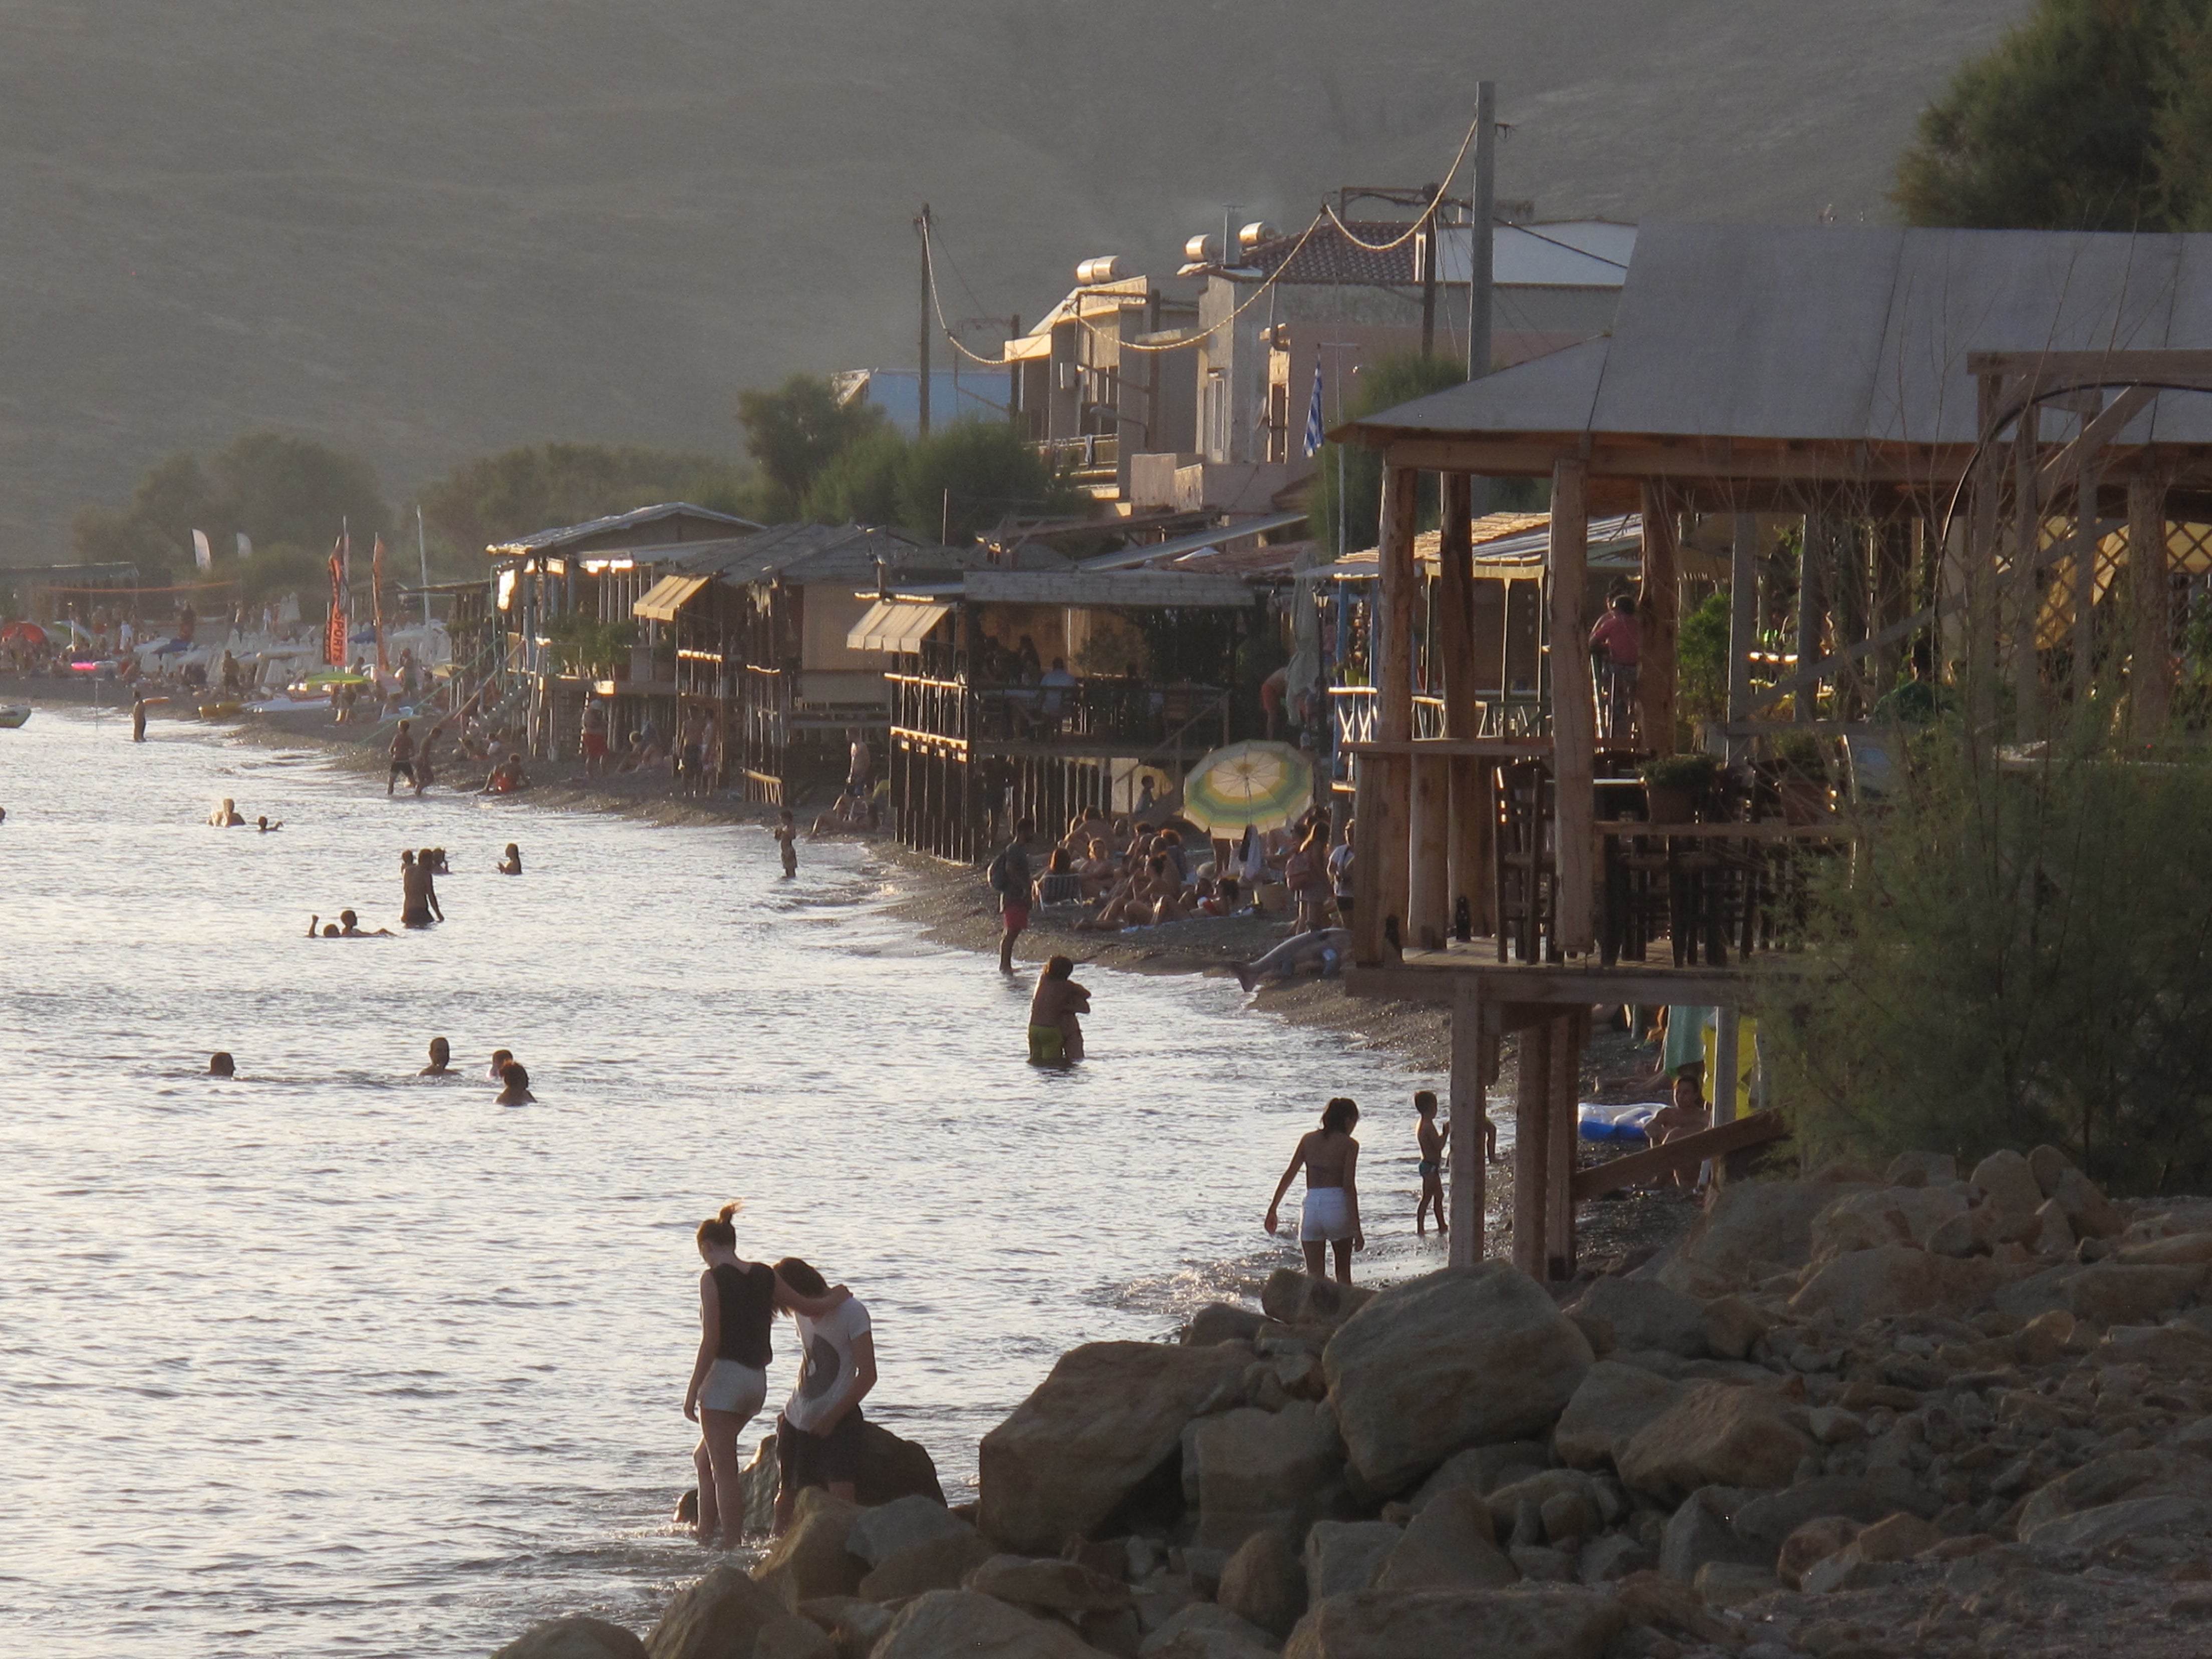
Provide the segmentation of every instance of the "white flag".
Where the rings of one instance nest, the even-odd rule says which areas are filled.
[[[237,556],[241,560],[249,560],[252,554],[252,545],[249,534],[240,532],[236,533],[236,544]]]
[[[204,572],[211,569],[212,557],[210,544],[206,532],[195,528],[192,532],[195,562],[198,568]]]

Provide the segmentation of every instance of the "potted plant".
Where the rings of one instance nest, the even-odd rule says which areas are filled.
[[[1824,756],[1818,740],[1810,733],[1793,732],[1782,735],[1773,744],[1773,752],[1781,767],[1776,777],[1777,793],[1785,822],[1794,825],[1813,824],[1829,813],[1829,776]]]
[[[1689,823],[1696,821],[1699,804],[1717,781],[1721,766],[1717,757],[1705,752],[1659,757],[1644,763],[1639,771],[1646,793],[1648,820],[1656,825]]]

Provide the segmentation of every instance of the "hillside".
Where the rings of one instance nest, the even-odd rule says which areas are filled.
[[[1116,251],[1157,271],[1230,200],[1293,222],[1341,182],[1419,183],[1439,175],[1467,122],[1478,74],[1502,82],[1502,195],[1535,197],[1546,213],[1780,220],[1880,216],[1891,160],[1952,66],[2022,9],[2022,0],[1680,0],[1662,8],[1620,0],[1368,2],[1133,0],[1108,9],[1052,0],[956,0],[898,8],[843,0],[587,4],[580,0],[356,0],[345,6],[278,7],[239,0],[15,0],[0,33],[0,564],[64,556],[69,515],[86,501],[118,502],[151,459],[265,426],[319,437],[367,453],[394,498],[466,454],[552,436],[730,448],[734,390],[796,369],[908,361],[914,346],[914,209],[929,199],[966,286],[946,273],[948,310],[1035,314],[1062,293],[1078,257]]]

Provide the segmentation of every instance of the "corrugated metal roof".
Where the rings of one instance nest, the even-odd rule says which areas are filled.
[[[1109,571],[1018,571],[979,569],[966,574],[963,595],[971,601],[1054,605],[1153,607],[1245,608],[1255,603],[1256,593],[1238,577],[1150,569]]]
[[[546,529],[521,538],[487,547],[487,554],[502,556],[553,550],[614,532],[678,518],[694,518],[704,522],[750,532],[763,528],[752,521],[686,502],[667,502],[569,526]]]
[[[2212,346],[2212,236],[1820,227],[1673,226],[1643,228],[1611,335],[1385,411],[1346,430],[1510,434],[1579,432],[1796,441],[1973,443],[1978,390],[1965,365],[1968,352]],[[2164,397],[2120,441],[2212,441],[2212,398],[2179,392]]]
[[[894,531],[875,526],[786,524],[747,536],[635,550],[636,562],[742,585],[781,579],[799,585],[820,583],[874,586],[881,562],[895,571],[909,568],[957,570],[983,556],[975,550],[939,547],[917,542]]]

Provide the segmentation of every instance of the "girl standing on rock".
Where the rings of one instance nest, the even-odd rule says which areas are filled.
[[[732,1218],[741,1206],[734,1200],[698,1225],[696,1245],[706,1267],[699,1280],[702,1339],[684,1403],[684,1416],[702,1425],[702,1437],[693,1455],[698,1481],[697,1539],[703,1545],[738,1546],[744,1532],[745,1512],[737,1438],[765,1401],[772,1319],[780,1309],[820,1319],[851,1297],[842,1285],[821,1297],[806,1297],[780,1279],[769,1265],[738,1258]]]
[[[1282,1176],[1264,1220],[1271,1236],[1278,1231],[1279,1204],[1303,1164],[1309,1182],[1298,1231],[1309,1274],[1317,1278],[1327,1276],[1327,1246],[1334,1245],[1337,1280],[1350,1285],[1352,1251],[1364,1249],[1355,1182],[1358,1144],[1351,1133],[1359,1117],[1356,1103],[1346,1097],[1328,1101],[1318,1128],[1304,1135]]]

